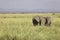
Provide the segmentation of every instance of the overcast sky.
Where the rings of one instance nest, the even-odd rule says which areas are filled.
[[[0,11],[60,11],[60,0],[0,0]]]

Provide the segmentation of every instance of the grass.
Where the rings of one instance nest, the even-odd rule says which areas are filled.
[[[60,40],[60,14],[57,14],[57,13],[54,15],[47,13],[49,14],[0,14],[0,40]],[[52,25],[50,26],[33,26],[32,22],[32,18],[37,15],[42,16],[51,16],[52,18]]]

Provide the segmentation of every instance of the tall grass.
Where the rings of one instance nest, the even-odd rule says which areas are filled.
[[[53,15],[51,14],[0,14],[0,40],[60,40],[60,16],[59,18],[60,14],[59,13],[59,17],[58,14]],[[52,18],[52,25],[50,26],[33,26],[32,22],[32,18],[37,15],[42,16],[51,16]]]

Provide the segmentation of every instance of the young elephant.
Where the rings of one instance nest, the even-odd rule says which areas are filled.
[[[51,17],[45,17],[46,22],[45,20],[45,25],[50,26],[51,24]]]

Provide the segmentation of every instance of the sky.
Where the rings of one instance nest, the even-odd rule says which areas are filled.
[[[60,0],[0,0],[0,11],[15,11],[28,12],[35,12],[33,11],[37,12],[35,11],[40,12],[60,12]]]

